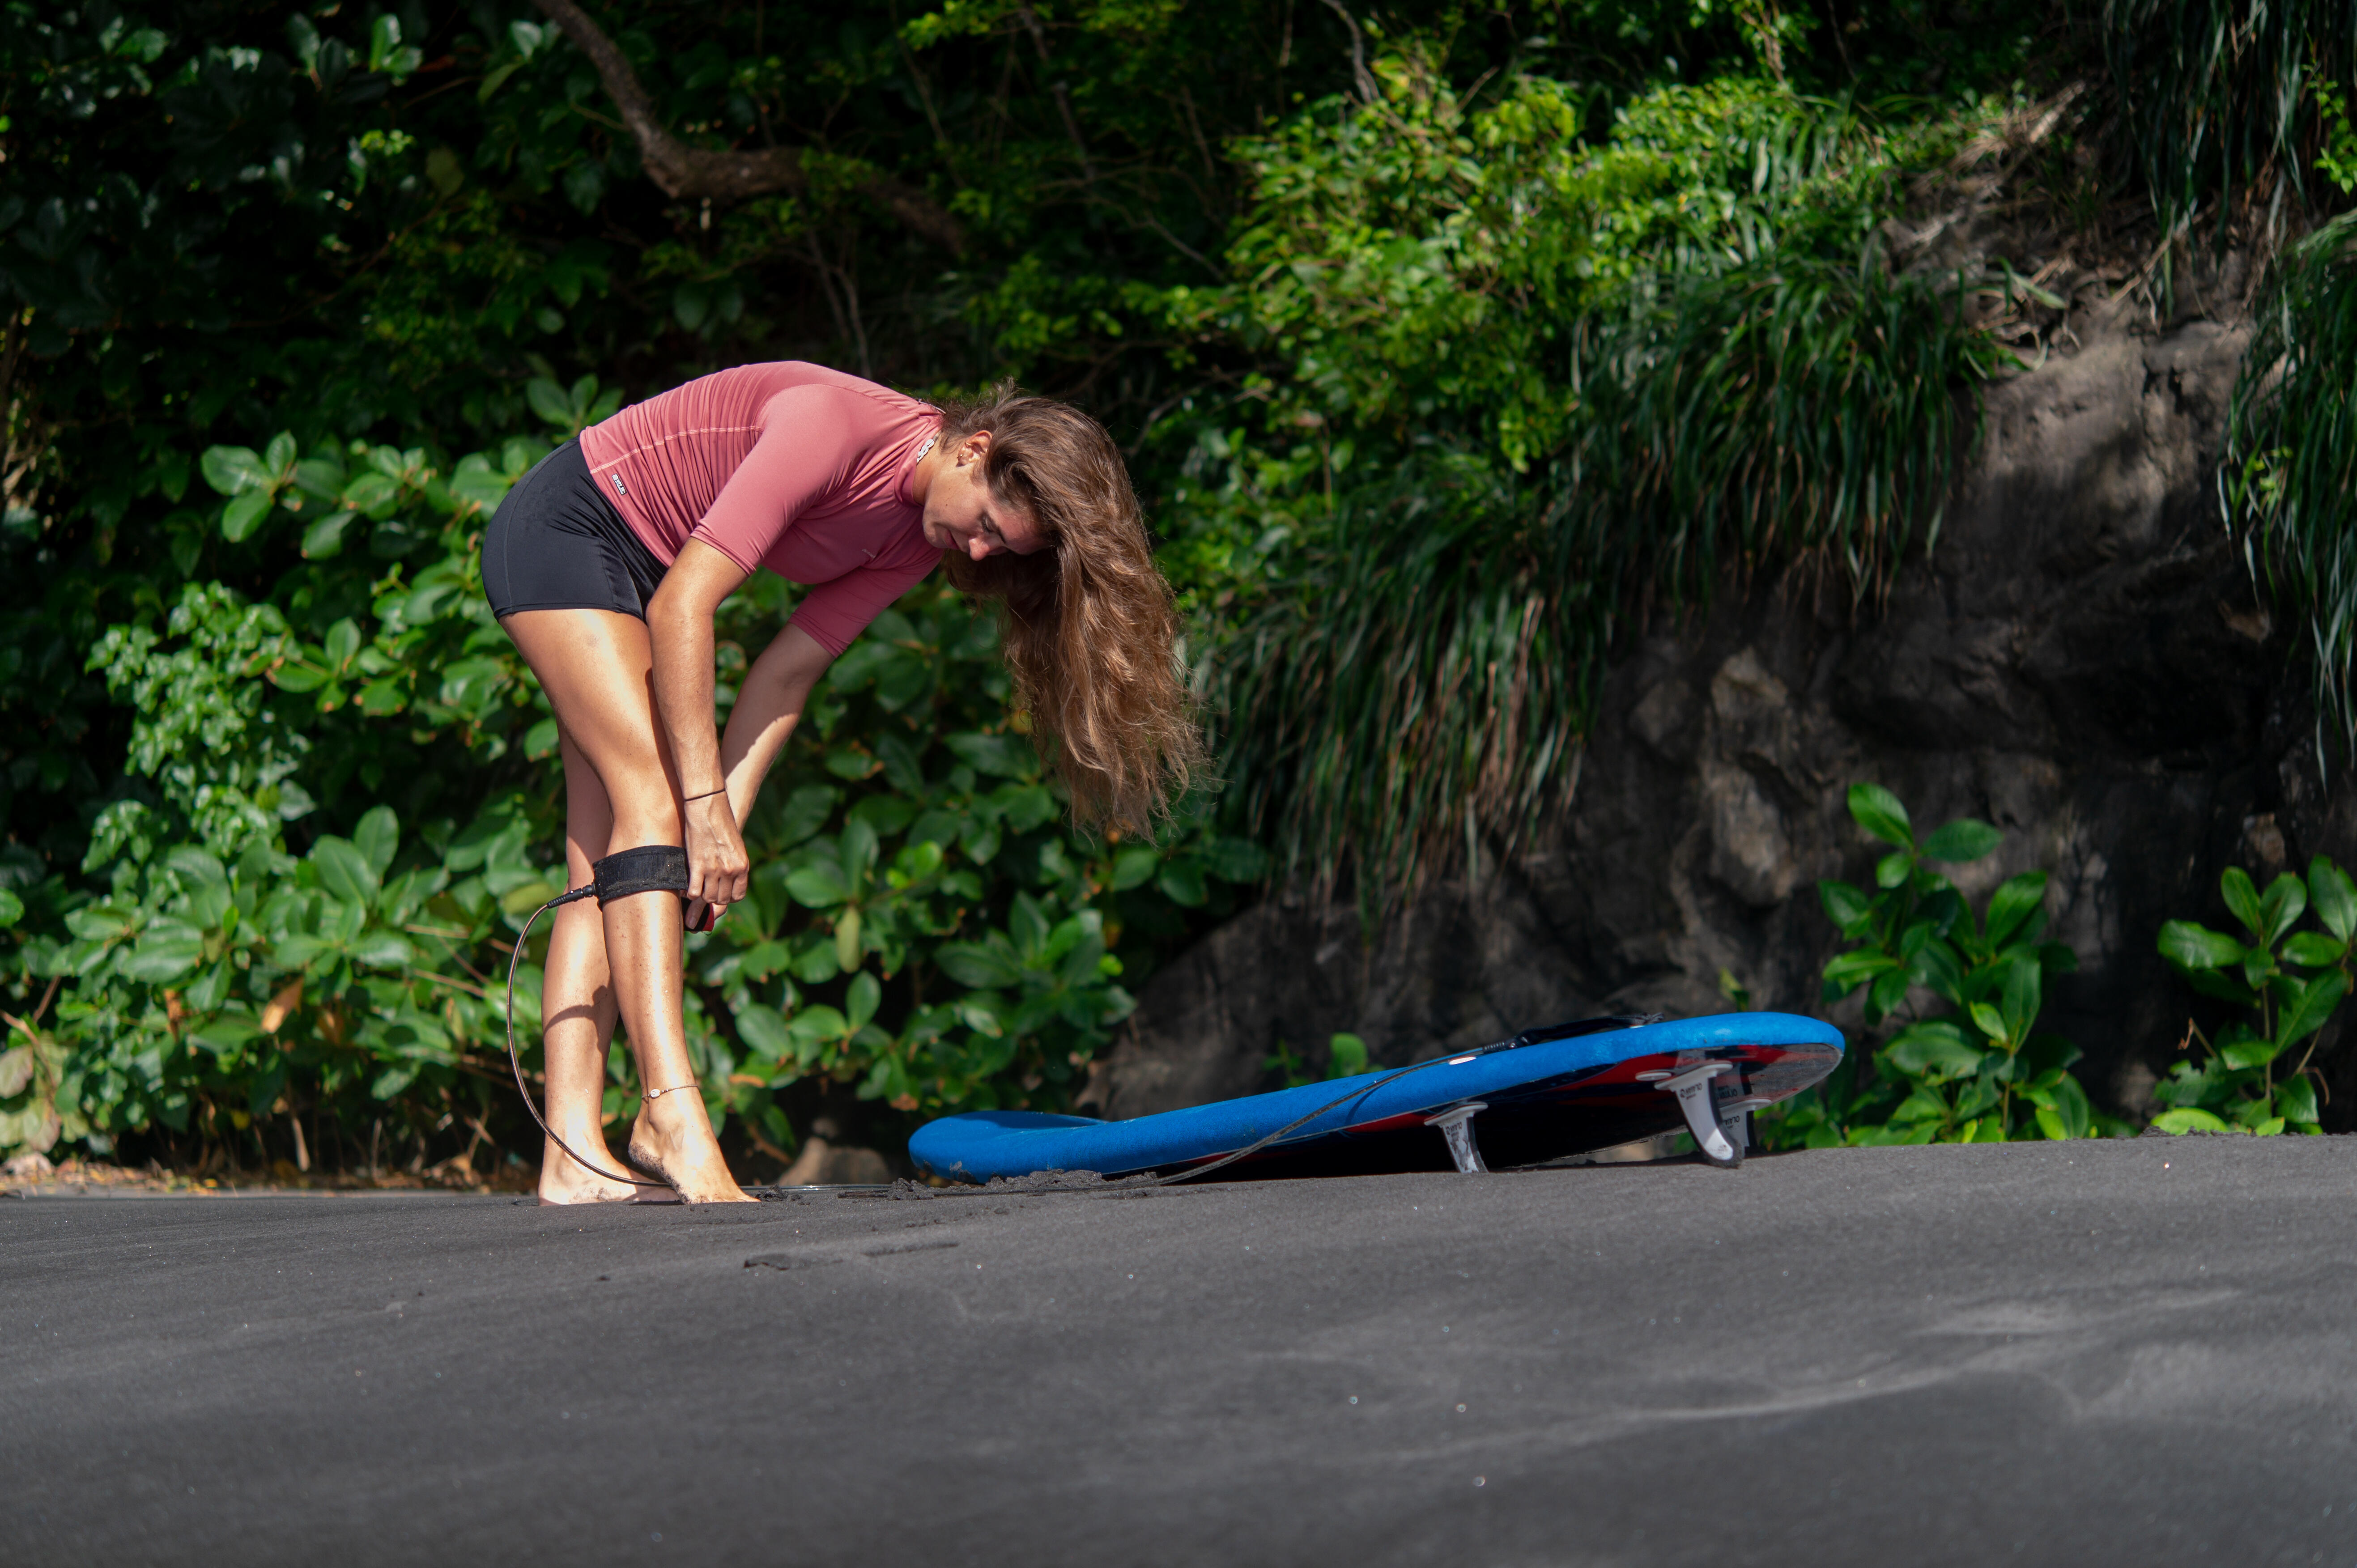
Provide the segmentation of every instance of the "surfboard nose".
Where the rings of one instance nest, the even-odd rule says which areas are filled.
[[[909,1159],[920,1173],[951,1180],[983,1181],[995,1175],[1024,1174],[1045,1165],[1027,1165],[1024,1173],[1005,1169],[1010,1149],[1024,1147],[1023,1134],[1049,1133],[1104,1125],[1098,1119],[1034,1112],[994,1110],[959,1113],[930,1122],[909,1138]]]

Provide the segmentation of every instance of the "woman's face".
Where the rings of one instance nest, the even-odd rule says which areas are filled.
[[[929,545],[945,551],[957,551],[978,562],[998,553],[1029,554],[1046,547],[1049,542],[1031,512],[1010,506],[992,492],[983,476],[983,463],[992,441],[988,432],[975,432],[938,460],[922,501],[922,532]]]

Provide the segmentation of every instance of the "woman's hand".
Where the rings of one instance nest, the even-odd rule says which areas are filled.
[[[689,883],[686,899],[686,922],[690,929],[710,929],[728,906],[744,899],[749,884],[749,861],[727,794],[720,793],[685,803],[683,812]],[[708,921],[704,916],[707,906],[711,912]]]

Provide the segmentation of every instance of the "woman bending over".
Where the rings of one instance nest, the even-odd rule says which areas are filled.
[[[695,1087],[683,1025],[683,924],[704,929],[747,893],[750,868],[739,830],[819,677],[880,611],[942,562],[953,585],[1001,601],[1002,648],[1018,695],[1083,824],[1148,830],[1202,761],[1174,652],[1178,621],[1117,450],[1102,427],[1071,407],[1005,390],[986,403],[939,409],[822,366],[790,362],[744,366],[702,378],[619,413],[543,460],[512,489],[485,532],[482,565],[486,596],[554,706],[565,783],[567,886],[588,887],[600,860],[651,846],[683,846],[686,886],[574,902],[555,910],[542,992],[547,1128],[539,1189],[544,1202],[616,1201],[658,1192],[662,1200],[740,1201]],[[810,586],[786,627],[748,670],[724,735],[714,733],[715,609],[761,568]],[[623,1166],[608,1155],[600,1116],[607,1055],[618,1017],[626,1026],[644,1090]]]

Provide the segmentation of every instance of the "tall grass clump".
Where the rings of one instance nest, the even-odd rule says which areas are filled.
[[[1678,286],[1661,308],[1620,328],[1610,362],[1580,387],[1587,406],[1557,463],[1557,488],[1592,559],[1615,561],[1627,589],[1667,605],[1700,604],[1730,569],[1744,574],[1788,563],[1813,566],[1855,597],[1878,592],[1910,547],[1935,540],[1955,456],[1974,421],[1970,389],[1991,374],[2003,352],[1989,337],[1961,323],[1953,280],[1893,275],[1871,243],[1851,257],[1781,254]]]
[[[1265,603],[1226,650],[1223,685],[1238,803],[1290,869],[1331,876],[1347,854],[1372,887],[1403,888],[1486,841],[1511,854],[1570,791],[1605,658],[1628,618],[1703,604],[1724,576],[1797,567],[1847,597],[1875,593],[1910,545],[1930,543],[1971,409],[1955,389],[1988,373],[1995,345],[1954,326],[1953,299],[1923,281],[1891,277],[1871,253],[1847,267],[1800,258],[1734,271],[1679,288],[1646,318],[1617,324],[1578,384],[1583,408],[1559,451],[1525,475],[1437,443],[1349,495],[1295,564],[1294,590]]]
[[[2222,231],[2239,198],[2264,195],[2280,217],[2285,195],[2303,206],[2313,197],[2311,163],[2318,131],[2317,90],[2347,91],[2357,70],[2357,10],[2341,0],[2107,0],[2102,15],[2104,48],[2147,186],[2165,234],[2174,235],[2204,202],[2214,201]]]
[[[1249,148],[1262,203],[1231,255],[1246,283],[1228,304],[1237,330],[1293,357],[1275,427],[1316,430],[1327,501],[1304,505],[1279,586],[1240,613],[1217,662],[1234,808],[1287,870],[1329,881],[1348,866],[1378,901],[1482,847],[1511,854],[1573,787],[1605,656],[1628,620],[1701,606],[1725,580],[1793,570],[1854,601],[1877,594],[1908,550],[1933,538],[1954,461],[1975,422],[1972,389],[2003,352],[1960,311],[1960,279],[1896,274],[1877,229],[1902,200],[1901,171],[1947,156],[1935,136],[1900,147],[1844,103],[1746,79],[1662,89],[1630,102],[1601,141],[1586,141],[1566,84],[1525,76],[1478,111],[1444,91],[1430,60],[1402,51],[1382,61],[1379,102],[1322,107]]]
[[[1297,553],[1294,591],[1266,599],[1229,642],[1222,669],[1234,803],[1260,833],[1274,834],[1286,869],[1331,875],[1349,844],[1371,886],[1405,881],[1501,826],[1521,831],[1569,787],[1611,613],[1609,592],[1590,573],[1560,562],[1568,535],[1535,485],[1453,449],[1416,453],[1383,481],[1356,489],[1337,508],[1336,526]]]
[[[2253,339],[2230,405],[2221,478],[2226,515],[2255,575],[2281,607],[2308,618],[2320,731],[2335,730],[2345,746],[2357,753],[2357,691],[2352,691],[2352,670],[2357,670],[2357,537],[2350,524],[2357,501],[2357,386],[2350,372],[2357,359],[2357,213],[2330,220],[2279,256],[2255,319]]]

